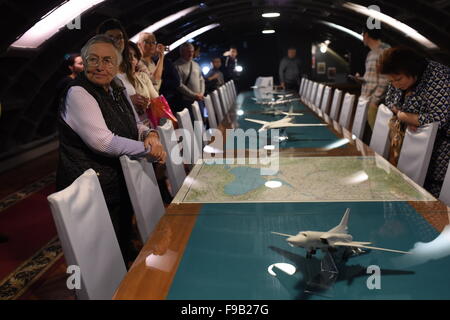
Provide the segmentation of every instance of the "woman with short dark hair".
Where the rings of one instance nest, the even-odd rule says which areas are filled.
[[[434,122],[439,122],[439,127],[424,187],[437,198],[439,195],[449,162],[450,154],[450,129],[449,120],[450,114],[449,110],[450,104],[450,68],[437,62],[426,59],[408,47],[394,47],[386,50],[380,58],[379,73],[387,75],[390,83],[387,92],[385,102],[386,106],[391,109],[400,121],[414,131],[417,127]]]

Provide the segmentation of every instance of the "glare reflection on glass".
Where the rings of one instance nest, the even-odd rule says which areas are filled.
[[[282,186],[282,182],[273,180],[269,181],[268,180],[265,184],[266,187],[271,188],[278,188]]]
[[[165,272],[170,272],[176,261],[177,256],[175,252],[170,250],[168,250],[162,255],[151,254],[147,256],[145,261],[146,267],[154,268]]]
[[[203,152],[208,153],[223,153],[223,150],[212,147],[210,145],[206,145],[203,149]]]
[[[294,267],[293,265],[286,263],[276,263],[269,266],[268,269],[269,274],[273,276],[276,276],[275,272],[273,271],[273,267],[276,267],[284,272],[289,275],[294,275],[296,271],[295,265]]]
[[[367,181],[369,178],[366,172],[362,171],[359,171],[347,177],[342,180],[342,183],[346,185],[352,185],[361,183]]]
[[[402,256],[395,259],[394,262],[398,267],[409,267],[423,264],[433,260],[437,260],[450,256],[450,225],[447,225],[438,237],[432,241],[427,243],[417,242],[411,250],[408,251],[412,254]]]
[[[240,116],[244,115],[244,111],[242,110],[237,110],[237,115]]]
[[[275,146],[273,145],[267,145],[263,147],[265,150],[274,150],[275,148]]]
[[[339,139],[339,140],[328,145],[324,147],[324,149],[329,150],[335,149],[343,146],[349,143],[349,140],[345,138],[343,139]]]

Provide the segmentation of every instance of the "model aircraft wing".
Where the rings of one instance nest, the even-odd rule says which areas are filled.
[[[246,121],[248,121],[264,125],[265,124],[268,122],[260,120],[245,118]]]
[[[305,114],[301,113],[297,113],[287,112],[281,111],[281,115],[282,114],[289,116],[301,116]]]
[[[391,252],[398,253],[409,254],[412,252],[408,252],[397,250],[382,248],[375,247],[364,245],[363,246],[362,242],[335,242],[334,241],[333,246],[343,246],[350,247],[363,248],[377,250]]]
[[[303,127],[320,126],[327,126],[327,124],[301,124],[285,123],[281,123],[283,124],[278,124],[270,125],[271,130],[272,129],[288,127]]]
[[[294,236],[292,235],[282,233],[276,232],[271,231],[272,234],[274,234],[288,237]]]

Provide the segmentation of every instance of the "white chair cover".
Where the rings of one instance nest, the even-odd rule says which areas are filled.
[[[321,106],[321,103],[324,89],[324,85],[322,84],[318,84],[318,86],[316,96],[314,101],[314,105],[318,108],[322,107]]]
[[[305,84],[305,80],[306,82],[305,78],[302,78],[300,84],[299,91],[298,93],[300,97],[302,96],[302,92]]]
[[[167,121],[163,126],[158,126],[157,128],[161,141],[164,146],[165,150],[167,154],[166,165],[167,173],[172,189],[172,197],[176,194],[182,185],[186,176],[182,159],[181,154],[181,149],[179,144],[178,144],[176,135],[171,121]]]
[[[450,164],[447,169],[446,175],[444,179],[444,182],[442,186],[440,194],[439,199],[443,202],[449,207],[450,207]]]
[[[225,92],[224,86],[220,86],[218,90],[220,102],[221,102],[222,111],[225,117],[227,115],[228,111],[228,101]]]
[[[326,114],[328,114],[331,103],[332,93],[332,88],[328,86],[325,86],[322,101],[320,107],[322,111]]]
[[[315,99],[317,92],[318,84],[317,82],[313,82],[312,89],[311,89],[309,98],[307,103],[311,108],[314,104]]]
[[[342,108],[340,116],[338,121],[341,126],[347,129],[351,129],[350,128],[353,112],[355,101],[355,95],[350,94],[346,93],[344,97],[344,100],[342,104]]]
[[[207,95],[204,100],[205,106],[207,110],[208,114],[208,119],[209,127],[212,128],[217,128],[218,126],[213,104],[212,105],[211,95]]]
[[[342,101],[343,92],[341,90],[337,89],[335,89],[334,93],[331,107],[330,114],[331,119],[336,120],[338,120],[339,115],[341,107]]]
[[[303,94],[302,99],[303,103],[307,104],[308,99],[310,95],[310,91],[312,90],[312,82],[311,80],[307,80],[307,83],[305,84],[304,95]]]
[[[78,266],[81,274],[81,288],[76,290],[77,297],[82,300],[89,299],[111,299],[114,293],[127,271],[115,233],[97,175],[93,169],[89,169],[64,190],[51,194],[48,199],[64,254],[67,266]]]
[[[388,157],[390,140],[389,139],[389,121],[393,115],[392,111],[383,104],[379,105],[373,130],[370,143],[370,148],[380,155],[387,159]]]
[[[230,84],[232,91],[234,99],[238,98],[237,97],[237,93],[235,85],[233,79],[232,81],[231,79]]]
[[[200,108],[197,102],[192,103],[192,109],[194,116],[194,135],[199,148],[203,147],[203,133],[206,131],[201,114]]]
[[[352,132],[358,139],[362,139],[364,134],[364,130],[366,126],[368,110],[368,106],[369,100],[366,99],[362,97],[361,96],[358,100],[358,104],[357,105],[353,124],[352,128]]]
[[[234,80],[230,80],[232,90],[234,97],[235,100],[237,96],[237,93],[235,85]]]
[[[212,104],[213,104],[216,116],[218,123],[220,123],[223,121],[224,117],[224,115],[222,111],[222,108],[218,94],[218,90],[214,90],[210,95],[211,95]]]
[[[145,159],[138,161],[130,159],[125,155],[120,157],[120,160],[126,183],[131,202],[135,213],[138,229],[143,243],[145,243],[163,215],[165,210],[152,164]]]
[[[233,106],[235,98],[234,99],[233,95],[230,82],[227,82],[225,85],[225,87],[229,103],[228,110]]]
[[[413,132],[408,129],[406,131],[399,158],[397,168],[404,173],[421,186],[423,186],[427,172],[438,128],[438,122],[434,122],[418,128],[416,132]]]
[[[192,164],[194,165],[201,156],[202,143],[201,141],[202,137],[201,135],[203,132],[201,128],[197,124],[197,131],[200,130],[200,142],[194,131],[194,129],[189,112],[187,108],[186,108],[181,111],[177,113],[176,118],[177,117],[180,128],[185,129],[181,132],[183,132],[183,142],[182,140],[183,148],[183,160],[185,164]]]

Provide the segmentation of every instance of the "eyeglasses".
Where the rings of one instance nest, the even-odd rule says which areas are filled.
[[[100,65],[100,61],[106,68],[111,68],[117,65],[116,64],[116,63],[112,57],[104,57],[101,59],[97,56],[87,56],[86,58],[86,62],[88,67],[97,67]]]
[[[154,44],[152,45],[157,45],[157,41],[153,41],[146,40],[142,41],[146,44],[151,45]]]

